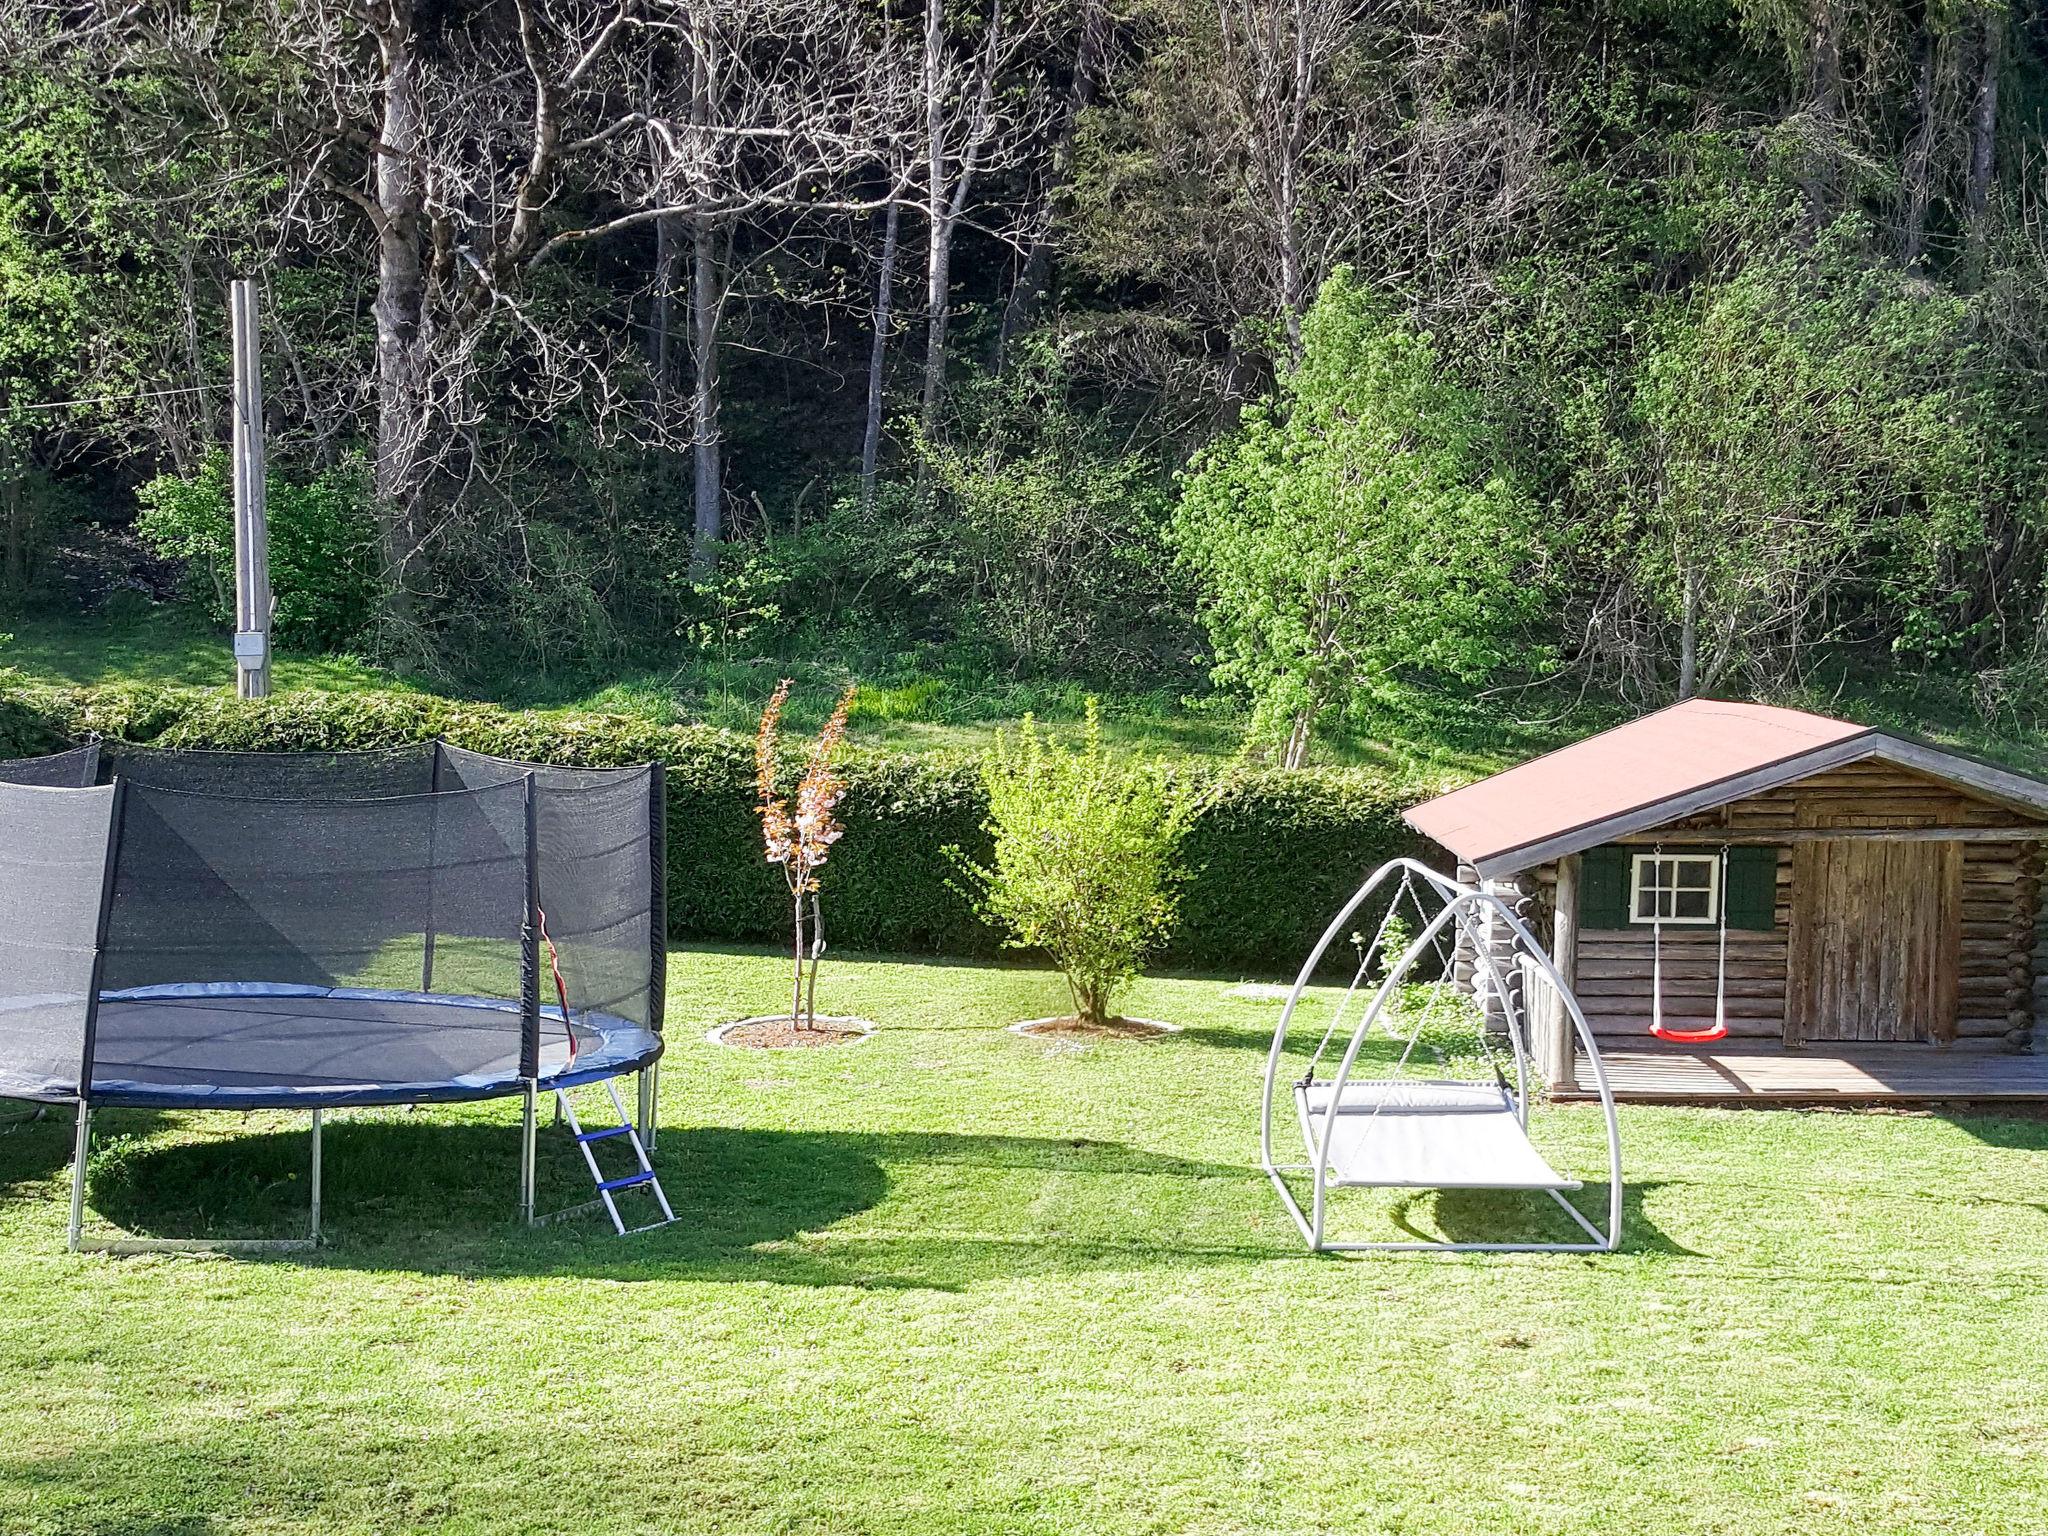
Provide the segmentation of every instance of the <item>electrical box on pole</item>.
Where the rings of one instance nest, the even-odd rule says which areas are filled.
[[[261,699],[270,693],[270,632],[273,606],[268,557],[263,411],[256,286],[251,279],[234,280],[230,290],[233,351],[233,455],[236,625],[233,647],[239,696]]]

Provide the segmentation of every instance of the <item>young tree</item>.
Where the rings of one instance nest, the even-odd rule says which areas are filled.
[[[1098,1028],[1114,1023],[1116,1002],[1141,972],[1144,959],[1169,935],[1177,910],[1177,889],[1185,873],[1177,856],[1205,800],[1158,763],[1124,764],[1107,752],[1094,699],[1089,700],[1082,742],[1070,750],[1041,735],[1027,714],[1014,739],[1000,730],[982,769],[994,849],[992,863],[982,866],[949,848],[980,916],[1003,931],[1008,947],[1044,951],[1063,975],[1079,1022]]]
[[[815,1028],[815,988],[818,963],[825,947],[818,904],[819,872],[844,829],[835,812],[846,790],[833,759],[844,741],[855,689],[849,685],[814,742],[793,795],[786,797],[779,786],[780,720],[792,683],[786,678],[779,683],[761,717],[756,744],[756,787],[767,861],[782,869],[793,905],[793,961],[791,1026],[805,1030]]]
[[[1527,632],[1541,604],[1542,550],[1528,497],[1500,471],[1480,404],[1447,378],[1433,346],[1342,269],[1327,282],[1303,325],[1303,358],[1273,399],[1250,409],[1239,432],[1197,458],[1184,486],[1172,533],[1199,586],[1199,603],[1214,648],[1215,678],[1252,696],[1255,736],[1280,741],[1285,766],[1302,766],[1317,726],[1354,710],[1400,679],[1451,678],[1471,682],[1538,659]]]

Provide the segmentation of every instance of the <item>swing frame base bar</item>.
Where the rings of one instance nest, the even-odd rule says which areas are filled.
[[[1286,1173],[1313,1173],[1311,1165],[1265,1165],[1265,1170],[1311,1253],[1413,1252],[1470,1252],[1587,1254],[1615,1252],[1619,1246],[1619,1232],[1605,1234],[1558,1190],[1527,1191],[1546,1194],[1593,1240],[1587,1243],[1429,1240],[1345,1241],[1319,1236],[1310,1217],[1304,1212],[1286,1178]],[[1348,1185],[1344,1188],[1439,1188],[1444,1186]]]

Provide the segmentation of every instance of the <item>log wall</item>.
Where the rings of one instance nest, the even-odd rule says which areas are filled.
[[[2048,1005],[2048,937],[2041,920],[2042,847],[2036,842],[1962,841],[1961,928],[1957,989],[1956,1041],[1979,1047],[2030,1049],[2036,1020]],[[1830,828],[1880,830],[2035,826],[2040,819],[1981,799],[1938,779],[1883,762],[1848,765],[1627,839],[1628,843],[1713,846],[1717,833]],[[1634,926],[1620,930],[1580,930],[1574,986],[1596,1034],[1643,1050],[1664,1047],[1649,1034],[1653,930]],[[1789,845],[1779,851],[1776,926],[1772,932],[1729,930],[1726,1014],[1730,1037],[1758,1041],[1783,1039],[1788,995],[1788,944],[1794,899],[1794,860]],[[1664,1018],[1673,1028],[1706,1028],[1714,1016],[1718,930],[1665,927],[1663,935]],[[1533,872],[1533,905],[1549,912],[1556,871],[1549,865]]]

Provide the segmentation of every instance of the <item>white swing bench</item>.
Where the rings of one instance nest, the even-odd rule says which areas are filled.
[[[1266,1066],[1261,1127],[1262,1163],[1311,1251],[1407,1251],[1604,1252],[1619,1245],[1623,1194],[1617,1117],[1596,1044],[1578,1003],[1522,920],[1492,893],[1462,885],[1413,860],[1398,858],[1376,871],[1326,929],[1296,979],[1276,1027]],[[1530,1058],[1524,993],[1530,973],[1549,983],[1577,1035],[1582,1061],[1601,1103],[1607,1147],[1607,1205],[1604,1228],[1570,1199],[1584,1184],[1557,1171],[1529,1136]],[[1329,1191],[1364,1188],[1511,1191],[1547,1194],[1585,1234],[1582,1240],[1516,1242],[1469,1240],[1348,1241],[1328,1236]],[[1362,1049],[1376,1024],[1402,1045],[1393,1073],[1406,1073],[1429,1020],[1428,1011],[1403,1034],[1392,1026],[1402,987],[1427,955],[1445,982],[1432,990],[1432,1000],[1447,995],[1458,957],[1470,963],[1472,997],[1491,1014],[1512,1061],[1505,1072],[1485,1026],[1477,1032],[1491,1080],[1356,1075]],[[1320,961],[1359,910],[1393,885],[1384,913],[1303,1074],[1291,1087],[1307,1162],[1280,1163],[1275,1154],[1275,1119],[1291,1027]],[[1333,1078],[1318,1080],[1315,1070],[1345,1021],[1376,960],[1384,971],[1357,1018]],[[1416,935],[1396,957],[1381,953],[1395,922],[1413,925]],[[1306,1210],[1290,1180],[1305,1177],[1312,1183]]]

